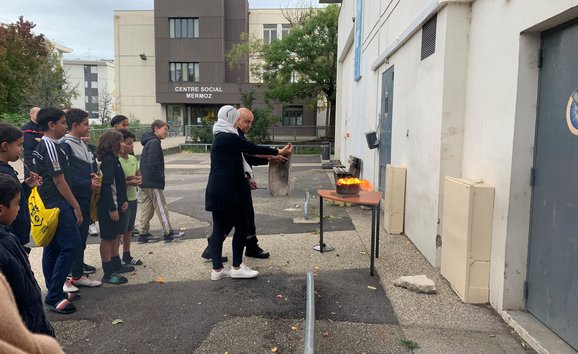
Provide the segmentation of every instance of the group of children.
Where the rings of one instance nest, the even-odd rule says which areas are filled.
[[[46,208],[59,208],[58,226],[51,242],[43,249],[42,266],[47,292],[44,301],[45,306],[56,313],[67,314],[77,310],[72,301],[80,297],[77,292],[79,286],[96,287],[103,283],[124,284],[128,279],[119,274],[134,271],[134,266],[142,265],[142,261],[133,257],[130,252],[130,244],[137,211],[137,188],[142,182],[136,158],[133,154],[134,135],[126,129],[112,129],[102,134],[96,148],[96,156],[100,164],[100,174],[93,153],[86,143],[89,130],[88,112],[78,109],[70,109],[65,112],[56,108],[41,108],[36,117],[37,128],[44,133],[32,154],[32,159],[24,162],[27,177],[20,183],[16,172],[9,163],[19,160],[25,136],[22,131],[9,123],[0,123],[0,271],[12,288],[19,312],[28,329],[32,332],[54,336],[54,331],[44,314],[40,288],[34,277],[28,258],[30,249],[25,246],[29,241],[30,223],[28,200],[32,188],[36,187]],[[101,282],[87,276],[97,269],[84,263],[84,253],[91,216],[91,197],[100,189],[97,207],[101,241],[100,250],[104,275]],[[118,249],[121,241],[123,246],[122,259]]]

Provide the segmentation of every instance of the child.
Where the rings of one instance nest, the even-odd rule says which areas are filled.
[[[18,181],[18,173],[7,163],[18,160],[23,147],[23,132],[16,127],[7,123],[0,123],[0,174],[4,174],[12,176]],[[20,200],[20,209],[16,218],[12,224],[12,231],[16,234],[21,245],[25,245],[29,242],[30,228],[30,217],[28,209],[28,198],[31,192],[31,189],[41,183],[41,178],[35,173],[30,173],[22,185],[22,192]],[[30,249],[26,247],[25,248],[29,254]],[[25,170],[29,167],[24,166]]]
[[[68,300],[75,298],[74,294],[64,294],[63,289],[67,276],[78,253],[82,248],[78,225],[82,224],[83,218],[80,206],[72,193],[64,175],[68,167],[68,158],[57,141],[65,135],[67,127],[64,111],[51,107],[40,109],[37,118],[38,124],[44,135],[33,154],[33,170],[41,176],[44,181],[38,190],[46,208],[53,208],[58,207],[60,210],[57,228],[53,240],[44,248],[42,264],[45,281],[48,291],[44,301],[49,309],[59,314],[69,314],[76,311],[76,307]]]
[[[78,202],[82,211],[83,221],[79,228],[82,245],[72,266],[71,279],[67,280],[64,286],[64,292],[74,292],[78,291],[77,286],[90,287],[97,287],[103,284],[99,281],[90,279],[87,274],[91,274],[95,272],[95,267],[88,265],[84,263],[84,252],[86,248],[86,242],[88,235],[88,227],[91,222],[90,211],[90,204],[92,191],[100,187],[97,176],[94,169],[94,156],[85,143],[81,138],[88,136],[89,126],[88,113],[80,109],[69,109],[66,113],[66,120],[69,131],[60,141],[61,147],[68,156],[69,166],[65,176],[74,196]]]
[[[100,228],[100,235],[101,239],[100,250],[104,275],[102,279],[103,282],[117,285],[127,283],[128,279],[116,273],[122,273],[134,271],[134,266],[122,265],[118,253],[119,246],[118,239],[122,232],[122,226],[120,221],[121,213],[125,213],[128,208],[126,189],[126,183],[123,170],[118,159],[118,155],[120,151],[123,138],[121,132],[110,130],[103,133],[100,138],[97,149],[97,158],[101,163],[100,168],[102,173],[102,177],[100,197],[98,203],[98,217]]]
[[[0,174],[0,272],[4,274],[14,293],[19,313],[29,330],[36,333],[54,336],[53,328],[47,320],[42,306],[41,291],[32,271],[30,265],[27,254],[15,235],[11,231],[9,226],[17,216],[21,191],[19,183],[11,176]]]
[[[123,141],[119,157],[119,161],[123,169],[124,174],[126,178],[127,190],[128,209],[121,219],[122,229],[122,244],[123,252],[122,259],[125,264],[130,265],[143,265],[142,261],[137,258],[132,257],[130,250],[130,245],[136,217],[138,200],[137,199],[137,188],[142,181],[138,167],[138,162],[136,158],[133,154],[133,145],[135,137],[131,132],[125,129],[118,130],[123,134]]]

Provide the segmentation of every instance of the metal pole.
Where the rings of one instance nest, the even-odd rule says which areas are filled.
[[[307,282],[306,305],[305,334],[304,335],[304,354],[314,354],[314,333],[315,311],[314,284],[313,276],[312,272],[307,272]]]

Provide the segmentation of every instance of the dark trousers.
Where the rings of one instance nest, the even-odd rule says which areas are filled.
[[[253,205],[252,194],[250,193],[247,198],[244,202],[245,213],[247,221],[247,234],[245,238],[245,247],[249,248],[257,246],[258,242],[256,235],[255,214]],[[234,225],[230,224],[226,228],[224,236],[225,238],[232,230]],[[210,248],[210,236],[208,239]]]
[[[247,231],[247,219],[245,209],[240,206],[232,207],[222,210],[212,212],[213,222],[213,229],[209,241],[211,250],[213,269],[222,269],[223,265],[221,260],[222,254],[223,243],[226,235],[226,231],[231,229],[228,227],[234,227],[235,231],[232,244],[233,252],[233,266],[238,267],[242,262],[242,257]]]
[[[72,264],[77,254],[81,249],[81,243],[79,229],[76,223],[76,219],[72,207],[64,200],[54,203],[45,203],[47,208],[57,207],[61,209],[58,220],[58,226],[53,239],[44,249],[43,254],[42,264],[45,281],[48,292],[45,299],[46,303],[53,305],[66,298],[62,289],[68,274],[71,270]]]
[[[90,200],[79,199],[77,199],[80,206],[82,212],[83,218],[83,223],[78,227],[79,229],[81,244],[80,250],[74,260],[72,265],[72,269],[71,273],[72,277],[77,278],[81,277],[84,273],[83,274],[84,262],[84,252],[85,252],[89,226],[92,222],[90,214]]]

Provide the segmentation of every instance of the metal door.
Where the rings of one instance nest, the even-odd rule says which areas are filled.
[[[383,192],[385,187],[386,165],[391,162],[391,146],[392,124],[393,89],[394,71],[394,67],[391,67],[382,74],[382,84],[381,107],[379,139],[380,143],[379,148],[379,190]]]
[[[542,65],[540,74],[539,103],[536,134],[534,170],[534,185],[532,199],[531,226],[528,266],[527,310],[572,346],[578,350],[578,121],[578,77],[578,22],[574,22],[542,34]]]

